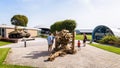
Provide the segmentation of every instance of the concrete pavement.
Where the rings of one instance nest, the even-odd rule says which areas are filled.
[[[50,53],[47,50],[47,43],[46,39],[43,39],[39,38],[37,39],[32,41],[28,41],[27,43],[27,47],[25,48],[23,44],[23,42],[19,42],[21,43],[6,45],[12,48],[11,49],[11,50],[7,58],[6,57],[6,62],[4,63],[8,64],[23,65],[24,65],[36,67],[41,68],[120,68],[120,55],[115,54],[110,52],[105,51],[101,49],[88,45],[85,47],[81,47],[81,50],[77,52],[77,53],[73,55],[69,55],[69,54],[63,57],[58,57],[52,62],[45,62],[45,61],[48,57]],[[76,44],[76,48],[77,50],[77,46]]]

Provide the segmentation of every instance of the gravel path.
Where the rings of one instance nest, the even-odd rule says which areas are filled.
[[[50,53],[48,52],[47,51],[47,43],[46,39],[39,39],[41,38],[37,39],[33,41],[28,41],[27,43],[27,47],[25,48],[23,44],[23,42],[17,43],[19,44],[15,44],[7,45],[7,46],[11,47],[11,50],[7,58],[5,63],[8,64],[24,65],[36,67],[41,68],[120,68],[120,55],[115,54],[110,52],[105,51],[92,46],[87,45],[86,47],[81,47],[81,50],[76,53],[77,54],[71,55],[66,55],[63,57],[58,57],[52,62],[45,62],[45,61],[48,57]]]

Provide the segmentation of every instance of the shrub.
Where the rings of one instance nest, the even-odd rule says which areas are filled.
[[[118,47],[120,47],[120,39],[119,37],[117,41],[116,39],[115,45]]]
[[[7,38],[4,38],[0,39],[0,41],[10,42],[15,43],[19,42],[18,41],[18,39],[13,39]]]
[[[2,36],[0,36],[0,39],[2,39]]]
[[[110,36],[106,36],[102,38],[99,42],[103,44],[112,44],[114,46],[120,47],[120,38],[118,37],[112,36],[108,35]]]
[[[115,44],[117,40],[118,42],[119,39],[118,38],[112,35],[109,35],[104,37],[98,42],[105,44]]]
[[[40,35],[41,38],[47,38],[49,36],[45,35]]]

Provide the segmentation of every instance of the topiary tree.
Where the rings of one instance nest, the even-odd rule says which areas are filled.
[[[27,26],[28,22],[28,18],[26,16],[22,15],[14,15],[11,19],[11,24],[14,25],[15,25],[15,32],[17,30],[17,26]]]
[[[51,28],[51,32],[55,32],[57,29],[57,31],[61,31],[61,27],[62,29],[61,25],[62,27],[61,21],[57,21],[59,22],[55,22],[52,26],[51,24],[50,30]]]
[[[62,29],[65,29],[70,31],[71,33],[76,27],[76,22],[73,20],[64,20],[62,23]]]
[[[23,32],[19,32],[22,30],[18,31],[17,26],[22,26],[26,27],[28,23],[28,18],[26,16],[22,15],[14,15],[11,19],[11,24],[15,25],[15,31],[10,32],[9,34],[9,38],[20,38],[24,37],[28,38],[30,35],[31,34],[27,32],[24,30]]]
[[[14,15],[11,19],[11,24],[18,26],[27,26],[28,20],[28,18],[26,16],[22,15]]]
[[[63,29],[69,30],[71,32],[75,29],[77,24],[76,23],[74,20],[65,20],[63,21],[58,21],[53,24],[53,26],[52,24],[50,28],[51,32],[60,31]]]

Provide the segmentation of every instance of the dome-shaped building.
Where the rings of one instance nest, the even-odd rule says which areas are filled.
[[[96,41],[102,39],[104,36],[109,35],[119,36],[120,38],[120,30],[118,29],[108,27],[104,25],[100,25],[96,27],[95,27],[92,33],[92,41]]]

